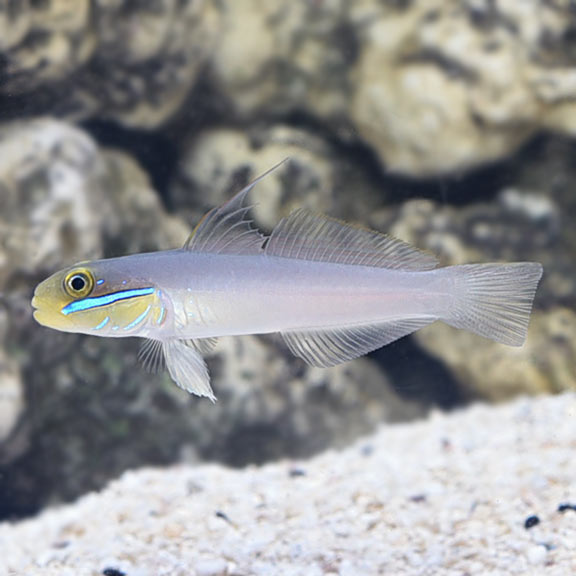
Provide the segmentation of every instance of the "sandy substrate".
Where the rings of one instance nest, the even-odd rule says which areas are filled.
[[[426,422],[382,428],[379,433],[342,452],[330,452],[305,463],[284,462],[237,472],[215,465],[129,472],[101,493],[86,496],[73,505],[45,512],[39,518],[14,525],[0,525],[0,575],[116,576],[323,575],[368,576],[373,574],[434,576],[565,575],[576,574],[576,509],[569,508],[576,503],[576,394],[521,401],[502,407],[477,406],[455,415],[435,415]]]

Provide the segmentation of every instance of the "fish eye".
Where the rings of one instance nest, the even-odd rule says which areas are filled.
[[[94,279],[92,274],[87,270],[76,270],[69,273],[64,280],[64,288],[69,295],[75,298],[84,297],[88,295],[92,292],[94,285]]]

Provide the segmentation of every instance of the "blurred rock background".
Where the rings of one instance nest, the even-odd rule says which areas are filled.
[[[521,394],[552,393],[576,387],[576,144],[576,15],[572,1],[518,0],[289,0],[21,1],[0,0],[0,519],[31,514],[47,504],[70,499],[101,486],[127,468],[180,461],[215,460],[237,466],[289,456],[306,456],[331,446],[343,446],[383,422],[418,418],[434,405],[448,408],[477,397],[497,402]],[[545,267],[527,343],[522,349],[507,348],[438,323],[367,357],[330,370],[311,369],[290,355],[279,339],[264,336],[223,340],[208,360],[219,401],[215,406],[184,394],[165,377],[147,375],[135,363],[138,342],[108,340],[53,332],[34,324],[29,304],[34,285],[55,270],[79,260],[178,247],[204,212],[229,197],[234,190],[288,155],[293,160],[254,190],[256,222],[266,231],[295,206],[305,206],[391,233],[439,255],[443,265],[498,260],[537,260]]]

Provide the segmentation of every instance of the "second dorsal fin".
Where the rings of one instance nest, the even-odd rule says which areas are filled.
[[[254,254],[262,251],[262,247],[265,237],[253,226],[253,222],[248,216],[251,206],[246,204],[246,197],[255,185],[287,160],[283,160],[249,184],[223,205],[212,210],[205,215],[196,227],[184,245],[184,249],[197,252],[202,252],[236,254]]]
[[[347,224],[341,221],[302,209],[295,211],[277,225],[267,243],[265,249],[267,254],[289,258],[342,263],[346,264],[408,270],[428,270],[437,267],[437,260],[433,255],[421,251],[398,239],[370,230]]]

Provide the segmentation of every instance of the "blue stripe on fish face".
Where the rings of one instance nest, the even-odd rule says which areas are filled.
[[[151,309],[151,305],[148,305],[145,311],[141,314],[134,320],[126,326],[125,325],[124,330],[129,330],[137,325],[144,320],[150,311]]]
[[[99,330],[106,326],[109,321],[110,321],[110,317],[109,316],[105,316],[107,317],[99,324],[92,329],[95,330]]]
[[[117,292],[98,297],[86,298],[79,300],[70,303],[62,309],[62,313],[65,315],[76,312],[105,306],[119,301],[152,294],[154,293],[155,289],[151,287],[150,288],[134,289]]]

